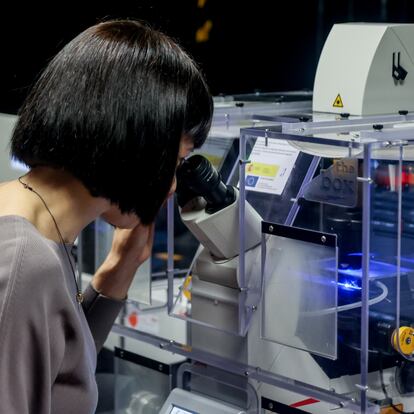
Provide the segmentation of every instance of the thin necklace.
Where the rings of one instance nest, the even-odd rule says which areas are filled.
[[[53,221],[59,237],[64,250],[67,256],[70,266],[74,279],[76,287],[76,301],[80,304],[82,303],[84,298],[83,294],[80,290],[78,285],[76,276],[74,268],[68,251],[64,240],[60,231],[57,223],[55,218],[43,198],[39,193],[26,183],[21,180],[23,176],[22,176],[17,179],[23,186],[26,189],[32,192],[37,195],[50,215]]]

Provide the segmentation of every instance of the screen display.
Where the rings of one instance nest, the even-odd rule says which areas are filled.
[[[190,411],[183,408],[177,406],[173,406],[169,414],[199,414],[195,412],[194,411]]]

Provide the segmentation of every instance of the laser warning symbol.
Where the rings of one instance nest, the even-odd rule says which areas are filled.
[[[344,108],[342,107],[344,106],[343,103],[342,99],[340,95],[340,94],[338,94],[334,101],[333,106],[334,107]]]

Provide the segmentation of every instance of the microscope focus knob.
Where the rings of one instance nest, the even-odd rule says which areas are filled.
[[[391,342],[393,347],[397,352],[401,352],[403,355],[410,356],[414,353],[414,329],[411,327],[404,326],[400,327],[397,336],[397,330],[394,330],[391,338]]]

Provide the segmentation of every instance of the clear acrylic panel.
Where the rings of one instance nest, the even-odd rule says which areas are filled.
[[[224,370],[193,363],[183,363],[179,368],[177,372],[177,388],[183,389],[203,395],[247,410],[247,414],[257,414],[260,410],[256,391],[252,385],[248,383],[247,379],[232,375]]]
[[[258,229],[262,220],[276,220],[276,222],[290,224],[294,221],[299,207],[298,201],[302,194],[304,187],[311,179],[318,164],[318,158],[301,152],[284,140],[269,139],[268,134],[269,128],[257,128],[263,133],[258,136],[246,135],[242,133],[240,138],[239,183],[240,196],[239,207],[239,244],[240,248],[239,261],[239,287],[241,291],[239,303],[239,330],[243,336],[248,332],[254,314],[258,307],[261,297],[262,280],[257,277],[257,271],[261,263],[261,255],[257,254]]]
[[[238,253],[239,249],[238,240],[239,198],[237,195],[234,203],[214,213],[204,213],[204,205],[191,204],[189,209],[176,209],[171,200],[169,206],[171,228],[174,227],[174,242],[169,251],[169,258],[174,259],[171,263],[170,277],[186,270],[176,266],[176,257],[183,251],[186,257],[193,257],[192,262],[188,264],[187,273],[178,295],[174,298],[170,295],[170,311],[171,315],[205,326],[237,335],[243,335],[239,319],[239,302],[245,303],[245,292],[240,289]],[[196,152],[206,157],[219,172],[223,182],[227,183],[234,173],[238,159],[238,136],[234,136],[225,128],[211,133],[203,147]],[[250,254],[256,258],[251,264],[256,267],[255,278],[250,281],[251,287],[248,297],[252,303],[257,302],[260,295],[260,248]],[[257,229],[251,231],[256,233],[256,245],[260,244],[260,216],[251,208],[250,215],[256,224]],[[200,239],[198,241],[188,229],[186,231],[183,223],[187,226],[191,226]],[[181,237],[185,242],[181,248]],[[254,293],[256,300],[250,299]]]
[[[163,331],[156,335],[136,329],[123,331],[132,337],[152,344],[158,347],[242,376],[256,386],[260,397],[265,396],[289,405],[304,398],[314,397],[320,400],[323,412],[343,406],[358,413],[359,389],[354,385],[359,384],[359,340],[352,342],[358,346],[352,350],[352,361],[342,354],[334,361],[332,351],[329,358],[261,338],[260,332],[262,304],[260,300],[262,291],[261,265],[262,259],[261,232],[259,227],[259,245],[248,242],[253,233],[247,226],[252,209],[260,215],[259,226],[263,217],[277,216],[276,223],[283,223],[318,231],[324,234],[338,233],[338,245],[343,253],[342,264],[361,260],[361,232],[356,230],[361,226],[360,204],[355,207],[338,207],[315,201],[308,201],[303,198],[304,183],[308,183],[321,168],[329,168],[333,159],[299,151],[281,194],[272,194],[245,189],[244,198],[241,194],[243,186],[246,182],[239,170],[240,165],[249,166],[239,161],[247,161],[257,137],[265,138],[263,128],[258,136],[248,135],[246,153],[233,158],[230,177],[232,184],[240,182],[239,195],[239,209],[231,220],[224,220],[226,227],[236,221],[239,229],[244,229],[244,246],[239,257],[221,262],[222,272],[210,271],[208,256],[200,249],[196,255],[191,257],[190,272],[182,279],[183,268],[178,267],[174,257],[177,252],[174,238],[181,213],[170,199],[169,232],[169,315],[180,318],[180,322],[194,322],[188,324],[188,337],[183,341],[174,339],[170,334]],[[357,276],[347,283],[348,276],[342,273],[337,284],[334,278],[329,297],[342,296],[339,305],[352,305],[352,309],[343,308],[338,315],[361,314],[361,286]],[[343,319],[347,324],[342,327],[344,334],[350,332],[353,341],[359,335],[361,323]],[[331,303],[327,299],[309,310],[324,310],[336,307],[335,302]],[[228,244],[236,244],[235,240],[241,233],[222,231],[228,238]],[[335,272],[335,260],[331,260],[321,272]],[[244,284],[242,284],[239,259],[244,256]],[[248,201],[244,207],[243,214],[239,214],[243,199]],[[331,391],[339,380],[338,392]],[[312,347],[317,348],[310,337],[309,342]],[[350,379],[345,384],[341,379],[346,377]],[[252,296],[249,302],[249,294],[255,292]],[[226,160],[221,168],[226,168]],[[335,219],[347,217],[343,221]],[[360,191],[360,182],[356,190]],[[255,274],[251,280],[250,273]]]
[[[384,381],[391,396],[401,398],[396,390],[401,378],[393,379],[398,353],[391,346],[392,333],[396,326],[396,276],[400,271],[401,295],[401,326],[409,322],[411,293],[409,261],[413,251],[411,241],[411,184],[403,185],[401,209],[398,200],[398,184],[395,177],[402,175],[409,182],[412,168],[409,158],[403,160],[403,174],[399,173],[398,159],[388,158],[398,151],[398,145],[377,141],[360,142],[355,124],[347,134],[347,121],[330,119],[332,133],[312,132],[313,136],[286,134],[276,127],[250,128],[241,139],[241,153],[234,155],[229,165],[227,155],[221,165],[229,173],[227,181],[239,188],[238,213],[224,222],[226,226],[238,222],[239,233],[224,231],[231,245],[237,245],[234,239],[239,236],[240,255],[224,261],[220,272],[209,269],[210,259],[202,249],[190,257],[190,272],[181,280],[183,268],[175,261],[169,266],[171,299],[170,314],[190,322],[187,340],[175,342],[169,333],[158,337],[135,330],[130,334],[159,347],[226,370],[257,381],[259,397],[268,397],[289,405],[309,396],[321,400],[310,411],[323,413],[342,407],[353,412],[376,412],[373,404],[384,398],[380,382],[380,349],[382,353]],[[277,260],[277,255],[248,242],[252,232],[247,225],[252,209],[258,213],[261,219],[337,237],[337,252],[320,253],[318,248],[309,247],[309,241],[284,239],[280,245],[291,251],[299,251],[290,262],[288,254]],[[351,196],[338,202],[331,197],[310,197],[306,185],[311,182],[318,187],[322,181],[311,181],[316,177],[348,179],[345,175],[330,175],[339,161],[349,169],[336,172],[352,173]],[[260,273],[262,253],[265,259],[275,260],[274,273],[282,266],[289,269],[290,285],[272,289],[262,285],[262,279],[250,276]],[[267,168],[274,163],[282,167],[282,154],[293,161],[286,180],[272,194],[272,187],[253,188],[262,179],[283,168]],[[263,332],[273,337],[269,340],[261,338],[262,308],[274,310],[273,305],[278,309]],[[287,343],[274,328],[281,319],[284,332],[300,338],[300,342]],[[319,276],[298,282],[289,266],[293,263],[297,268],[295,275],[309,273]],[[398,219],[402,223],[401,262],[398,266]],[[261,163],[261,154],[269,149],[277,149],[281,154],[267,154]],[[299,150],[296,157],[286,151],[286,143]],[[369,151],[364,151],[372,142],[374,158],[371,162]],[[175,208],[174,227],[179,221],[180,211]],[[411,368],[404,368],[399,374],[409,376]],[[404,382],[405,391],[410,392],[409,380]],[[285,141],[273,146],[272,140]],[[235,139],[231,148],[239,148]],[[341,190],[336,181],[332,188]],[[293,305],[288,315],[286,305]],[[363,128],[372,129],[368,122]],[[308,319],[315,323],[311,329]],[[333,132],[338,124],[339,133]],[[280,236],[268,236],[274,240]]]
[[[296,196],[301,188],[303,180],[308,181],[312,175],[307,173],[315,167],[314,157],[302,154],[286,143],[280,142],[269,153],[264,150],[264,141],[248,147],[252,157],[260,156],[266,152],[268,160],[278,152],[283,159],[277,169],[283,182],[272,194],[288,202],[280,204],[280,209],[272,209],[267,196],[267,191],[258,187],[252,188],[248,198],[254,205],[245,202],[245,196],[241,197],[238,190],[240,157],[239,137],[240,127],[260,123],[249,106],[238,105],[234,113],[226,107],[218,112],[209,136],[205,144],[196,152],[207,158],[220,173],[223,182],[234,187],[237,197],[233,204],[211,215],[205,221],[201,243],[193,253],[188,254],[193,245],[194,238],[188,232],[184,232],[186,239],[185,246],[186,256],[193,258],[178,297],[174,298],[170,295],[170,314],[207,327],[242,336],[246,335],[252,317],[259,304],[261,295],[261,277],[260,228],[263,215],[274,217],[275,213],[283,223],[289,216],[293,202],[291,198]],[[178,228],[182,228],[182,223],[176,219],[177,213],[185,223],[199,219],[193,213],[197,207],[194,202],[189,212],[184,209],[170,209],[171,219],[174,229],[174,252],[169,248],[171,263],[170,273],[182,272],[183,268],[177,268],[175,259],[181,250]],[[275,167],[265,163],[259,161],[252,166],[251,175],[257,174],[265,176],[274,172]],[[301,166],[295,169],[294,178],[289,179],[294,165]],[[286,111],[295,111],[293,102]],[[206,245],[205,240],[211,236],[214,240]],[[264,108],[255,104],[255,110],[259,111]],[[267,119],[268,124],[281,124]],[[198,223],[195,230],[199,232],[201,227]],[[287,180],[287,190],[283,192]],[[248,258],[245,264],[244,255]],[[240,191],[244,188],[244,181]],[[216,244],[221,245],[218,250]]]
[[[239,308],[240,302],[251,309],[256,306],[260,298],[261,287],[260,270],[260,248],[251,249],[247,254],[249,259],[248,272],[248,294],[240,288],[239,269],[239,261],[238,256],[223,260],[217,260],[213,258],[209,250],[205,247],[200,245],[195,255],[189,270],[180,288],[179,294],[174,298],[171,310],[171,315],[237,335],[244,335],[239,318]],[[237,243],[238,239],[238,207],[230,206],[228,216],[224,218],[223,225],[230,229],[228,234],[233,234],[232,239],[235,249],[238,249]],[[260,229],[260,218],[252,208],[251,214]],[[225,214],[222,210],[219,214]]]
[[[115,352],[115,388],[114,392],[115,400],[115,414],[134,414],[138,413],[153,414],[158,414],[173,387],[177,365],[173,364],[168,364],[137,354],[116,347]]]
[[[263,273],[264,283],[264,292],[262,308],[262,335],[264,339],[272,341],[295,348],[301,349],[333,359],[337,358],[337,253],[336,236],[328,234],[270,223],[263,223],[263,231],[267,235],[264,248],[265,252]]]
[[[308,339],[287,343],[284,338],[270,341],[263,339],[271,348],[264,347],[259,341],[253,341],[256,351],[252,360],[269,370],[314,383],[321,383],[317,378],[321,374],[338,381],[338,387],[343,389],[342,376],[354,376],[352,380],[354,385],[346,388],[359,404],[369,406],[366,392],[360,390],[365,388],[359,374],[368,368],[361,363],[361,330],[363,328],[368,338],[368,329],[361,314],[366,314],[363,303],[372,303],[377,298],[369,296],[365,302],[361,264],[362,236],[362,188],[365,183],[370,184],[369,175],[362,171],[364,162],[360,159],[365,147],[351,141],[343,132],[330,141],[330,137],[298,137],[281,133],[276,127],[244,130],[241,141],[246,143],[244,154],[241,147],[241,160],[245,162],[244,170],[245,176],[240,181],[241,185],[246,180],[250,161],[249,150],[255,143],[264,138],[265,146],[273,148],[272,141],[284,141],[300,150],[281,195],[273,195],[269,190],[265,195],[265,202],[274,211],[278,211],[290,204],[290,211],[286,218],[285,224],[323,233],[331,233],[337,236],[338,249],[333,249],[330,260],[326,257],[325,267],[320,261],[321,268],[315,273],[332,272],[335,276],[326,291],[331,293],[323,296],[321,301],[312,302],[312,294],[303,288],[304,300],[293,305],[293,312],[280,312],[282,321],[293,329],[290,314],[296,316],[302,313],[302,307],[309,303],[317,309],[309,315],[314,319],[318,316],[322,316],[315,328],[309,328]],[[319,365],[308,371],[292,369],[292,365],[280,358],[275,359],[271,365],[268,361],[271,354],[270,349],[276,354],[280,352],[289,360],[295,359],[299,364],[309,364],[301,349],[313,354],[312,359]],[[303,171],[298,162],[302,155],[315,156],[305,176],[300,176],[297,171]],[[292,190],[295,177],[303,180],[295,196],[286,199],[286,195]],[[264,279],[263,298],[260,309],[262,314],[269,298],[269,290]],[[324,179],[329,178],[331,185],[331,191],[319,191]],[[303,321],[299,333],[305,335],[308,324]],[[291,286],[287,286],[280,298],[289,304],[285,294]],[[258,334],[254,323],[248,337]],[[328,312],[335,316],[334,324],[330,325]],[[245,196],[247,200],[251,192],[246,184]],[[298,258],[306,257],[306,250],[299,253]],[[263,251],[264,258],[276,256]],[[330,307],[329,298],[338,298]],[[276,326],[277,314],[273,314],[273,321]],[[303,142],[307,144],[307,139],[311,145],[296,145]],[[279,163],[281,158],[275,157],[274,162]],[[323,295],[323,291],[315,289],[316,293]],[[322,339],[324,343],[318,344],[317,339]],[[315,196],[310,197],[310,188]],[[333,345],[329,350],[329,339]],[[331,268],[326,263],[334,263]],[[339,198],[335,192],[342,193]],[[317,253],[311,253],[317,258]],[[362,349],[368,349],[363,344]],[[323,386],[329,387],[329,382]]]
[[[259,213],[263,220],[275,222],[282,224],[291,224],[298,210],[298,201],[302,197],[306,186],[312,178],[318,166],[319,157],[299,151],[288,142],[284,140],[278,140],[266,138],[266,129],[261,128],[262,134],[258,137],[248,136],[242,137],[241,141],[245,143],[245,159],[247,163],[240,166],[245,169],[244,177],[244,184],[246,201]],[[239,171],[232,178],[232,183],[242,189],[242,185],[239,181]]]
[[[318,175],[305,187],[303,197],[307,200],[345,207],[356,207],[358,200],[357,182],[358,172],[358,160],[354,158],[343,158],[338,160],[334,160],[332,165],[325,169],[321,169]]]
[[[414,297],[413,293],[414,279],[414,211],[413,146],[406,143],[396,143],[391,156],[383,157],[381,151],[377,151],[371,163],[372,190],[371,199],[371,219],[370,240],[371,244],[370,277],[370,304],[369,319],[370,327],[369,356],[369,372],[378,370],[378,376],[370,374],[368,384],[371,390],[385,389],[385,396],[393,399],[396,403],[403,402],[405,411],[411,412],[414,408],[414,401],[407,397],[414,392],[410,374],[414,352],[414,324],[413,309]]]

